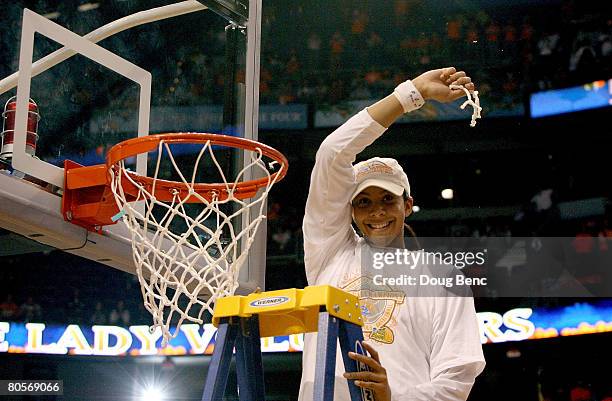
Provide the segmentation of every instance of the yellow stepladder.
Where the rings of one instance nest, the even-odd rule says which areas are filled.
[[[225,392],[234,346],[236,350],[236,372],[238,377],[239,395],[240,401],[265,401],[264,377],[261,350],[261,338],[312,332],[318,332],[314,392],[314,401],[332,401],[334,393],[335,369],[337,346],[339,341],[346,371],[354,372],[364,368],[348,357],[348,351],[362,352],[362,348],[358,345],[363,339],[362,327],[363,323],[358,297],[331,286],[325,285],[307,287],[303,289],[289,289],[256,293],[245,296],[234,296],[217,299],[212,322],[218,330],[214,349],[205,384],[202,401],[221,401]],[[348,383],[351,401],[374,401],[371,391],[363,391],[350,380]]]

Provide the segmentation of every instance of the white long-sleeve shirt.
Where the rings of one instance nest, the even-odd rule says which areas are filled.
[[[368,243],[358,236],[352,228],[350,197],[356,186],[352,165],[357,155],[384,133],[385,128],[371,118],[367,110],[363,110],[326,138],[318,150],[312,175],[303,226],[306,273],[309,285],[329,284],[353,293],[359,297],[364,313],[364,335],[379,353],[382,365],[386,368],[393,401],[451,401],[466,400],[476,377],[483,371],[485,364],[472,297],[408,297],[403,293],[390,291],[383,296],[373,296],[362,289],[371,285],[371,278],[361,275],[361,258],[363,247],[369,247]],[[317,333],[305,334],[303,357],[303,373],[300,386],[299,401],[313,400]],[[350,401],[347,382],[343,377],[344,369],[339,345],[336,363],[335,401]]]

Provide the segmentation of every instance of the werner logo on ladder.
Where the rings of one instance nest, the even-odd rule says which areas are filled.
[[[357,297],[331,286],[313,286],[302,289],[290,289],[251,294],[247,296],[232,296],[218,299],[213,318],[213,324],[218,327],[217,339],[204,390],[202,401],[220,401],[223,397],[230,368],[232,354],[235,346],[236,352],[236,368],[241,401],[259,401],[265,399],[260,342],[261,337],[278,336],[300,333],[318,332],[316,375],[314,394],[314,401],[333,401],[337,346],[339,341],[346,372],[355,372],[367,370],[367,366],[348,356],[353,351],[365,356],[365,352],[361,344],[363,337],[362,328],[363,322]],[[351,379],[348,383],[351,401],[375,401],[371,390],[358,388]],[[270,302],[272,300],[284,300],[280,303]]]

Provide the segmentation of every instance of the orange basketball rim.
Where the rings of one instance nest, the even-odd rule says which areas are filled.
[[[103,226],[117,223],[113,218],[119,211],[111,186],[111,172],[118,173],[120,169],[120,163],[128,158],[158,150],[161,144],[199,144],[213,146],[222,146],[249,150],[270,158],[279,164],[279,169],[268,177],[239,182],[217,183],[195,183],[191,185],[178,181],[171,181],[145,176],[130,171],[121,178],[121,185],[128,201],[135,201],[143,189],[162,202],[170,202],[178,198],[187,203],[202,203],[203,199],[210,202],[215,196],[219,201],[231,196],[243,200],[255,196],[258,190],[283,179],[287,172],[288,162],[285,156],[276,149],[256,141],[238,137],[207,133],[165,133],[130,139],[114,145],[107,154],[105,164],[83,166],[70,160],[64,161],[64,192],[62,200],[62,213],[66,220],[92,231],[100,232]],[[200,196],[193,196],[194,192]]]

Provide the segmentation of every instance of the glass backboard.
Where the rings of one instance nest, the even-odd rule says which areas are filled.
[[[106,226],[100,236],[64,221],[61,210],[64,181],[64,160],[70,160],[85,166],[104,163],[106,152],[115,144],[126,139],[157,133],[190,132],[218,133],[257,140],[260,24],[261,1],[235,0],[195,1],[174,2],[161,1],[139,2],[126,1],[108,2],[12,2],[3,14],[0,28],[4,53],[9,55],[0,66],[0,100],[7,110],[3,117],[3,131],[15,127],[15,134],[4,134],[0,159],[0,226],[12,234],[4,236],[5,242],[26,237],[52,248],[64,250],[133,273],[129,234],[120,225]],[[247,292],[263,285],[265,266],[265,229],[262,225],[250,252],[249,260],[241,271],[239,292]],[[225,174],[231,178],[248,163],[240,150],[218,149],[217,158]],[[152,169],[152,161],[140,157],[130,161],[133,169],[143,174]],[[215,182],[218,176],[205,167],[197,178],[203,182]],[[187,159],[193,156],[187,148],[180,156]],[[247,171],[243,180],[251,179],[252,172]],[[243,226],[250,223],[246,220],[235,223]]]

